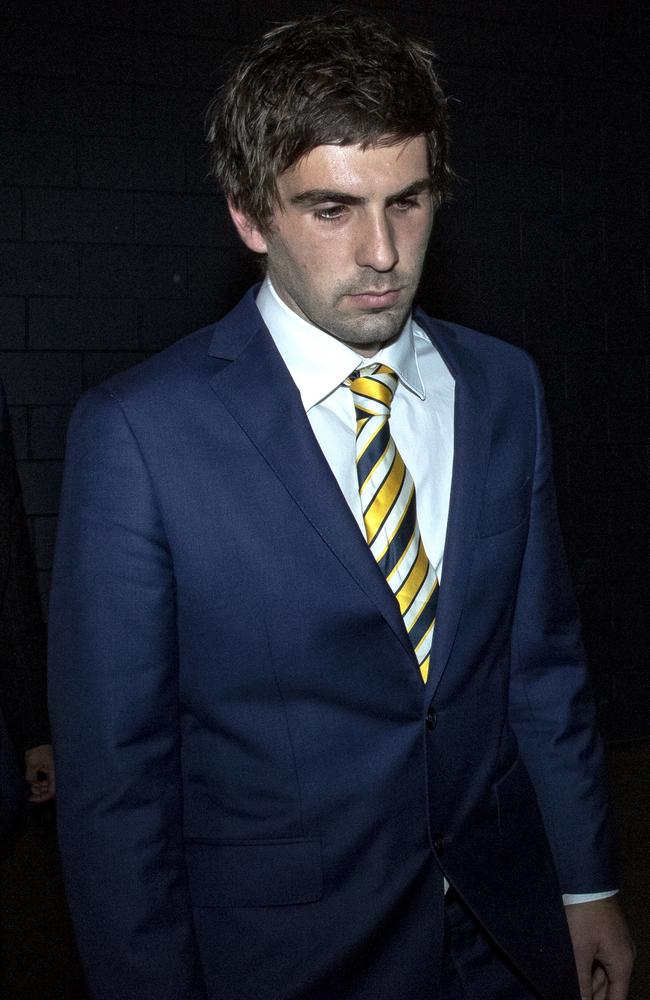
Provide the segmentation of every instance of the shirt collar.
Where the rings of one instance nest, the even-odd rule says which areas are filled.
[[[299,316],[281,300],[267,275],[257,296],[256,304],[269,331],[299,391],[306,411],[331,394],[355,369],[371,363],[382,363],[390,366],[405,386],[421,398],[425,399],[425,392],[417,361],[414,339],[416,329],[410,315],[397,339],[369,359],[359,354],[345,344]]]

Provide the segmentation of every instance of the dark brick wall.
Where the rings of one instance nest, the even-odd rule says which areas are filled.
[[[412,5],[399,15],[382,0],[372,5],[434,41],[452,102],[455,166],[461,178],[454,203],[441,211],[421,297],[428,310],[522,345],[534,355],[544,375],[554,432],[561,512],[604,720],[611,733],[630,736],[648,724],[644,677],[647,644],[648,510],[648,149],[650,12],[641,0],[451,0]],[[48,586],[66,421],[81,391],[226,311],[256,275],[228,223],[222,200],[206,177],[202,113],[220,77],[221,56],[272,22],[327,6],[292,0],[264,4],[210,0],[114,0],[109,4],[64,0],[7,0],[0,79],[0,370],[9,394],[21,472],[44,594]]]

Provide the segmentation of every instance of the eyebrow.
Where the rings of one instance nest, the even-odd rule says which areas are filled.
[[[369,199],[359,196],[355,196],[345,192],[332,189],[311,189],[293,196],[288,200],[291,205],[311,207],[326,202],[333,202],[338,204],[355,205],[365,205]],[[390,204],[408,197],[414,196],[426,191],[432,191],[432,179],[428,177],[414,182],[403,189],[387,197],[385,203]]]

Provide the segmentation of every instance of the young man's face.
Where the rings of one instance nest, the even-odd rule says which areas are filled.
[[[270,232],[264,235],[240,213],[230,208],[241,236],[251,249],[268,255],[268,273],[278,294],[296,313],[368,357],[399,333],[410,311],[417,287],[432,224],[433,214],[426,141],[420,136],[389,146],[371,147],[323,145],[314,149],[278,178],[279,203],[274,210]]]

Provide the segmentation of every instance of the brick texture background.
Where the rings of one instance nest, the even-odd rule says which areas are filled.
[[[556,444],[556,470],[563,526],[585,625],[585,635],[605,729],[621,738],[647,731],[648,567],[648,231],[650,79],[650,8],[641,0],[444,0],[397,11],[383,0],[371,6],[433,41],[452,103],[454,162],[461,179],[454,203],[440,212],[421,296],[427,310],[521,345],[532,353],[543,371]],[[44,597],[48,590],[66,424],[72,406],[83,390],[224,313],[256,276],[229,224],[222,199],[208,179],[202,132],[202,112],[219,81],[222,57],[275,21],[328,7],[299,0],[254,4],[247,0],[114,0],[106,4],[76,0],[5,0],[0,89],[0,373],[8,390],[20,467]]]

